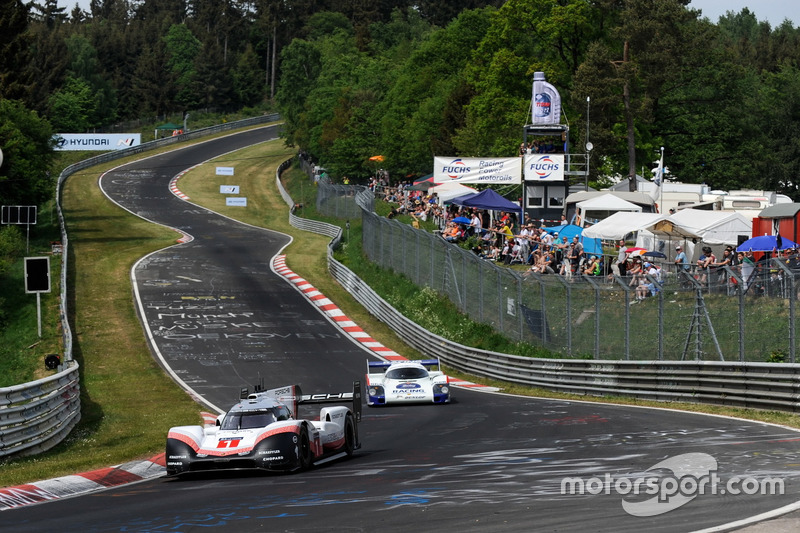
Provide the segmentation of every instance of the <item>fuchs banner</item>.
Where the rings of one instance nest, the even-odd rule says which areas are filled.
[[[532,91],[532,124],[560,124],[561,116],[561,99],[560,95],[553,85],[545,81],[545,76],[543,72],[535,72]]]
[[[527,154],[524,159],[524,177],[526,182],[537,181],[564,181],[565,177],[564,170],[564,154]]]
[[[434,157],[434,172],[433,181],[438,184],[451,182],[466,183],[501,184],[521,184],[521,163],[519,157],[505,158],[468,158]]]
[[[111,134],[96,134],[88,133],[86,134],[58,134],[54,135],[55,143],[54,149],[62,151],[107,151],[127,148],[141,144],[141,133]]]

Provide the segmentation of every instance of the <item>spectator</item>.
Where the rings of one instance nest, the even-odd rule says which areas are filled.
[[[602,274],[599,257],[593,255],[590,259],[587,264],[583,270],[583,275],[598,276]]]
[[[626,251],[627,247],[625,241],[621,239],[619,242],[619,247],[616,261],[612,266],[612,270],[616,275],[621,276],[625,276],[627,272],[627,263],[628,255]]]
[[[698,275],[697,279],[703,286],[709,281],[708,276],[712,264],[717,260],[710,247],[706,246],[702,248],[702,254],[697,262]]]
[[[457,225],[452,222],[448,222],[445,230],[442,234],[442,237],[448,242],[454,243],[458,241],[460,236],[460,231]]]

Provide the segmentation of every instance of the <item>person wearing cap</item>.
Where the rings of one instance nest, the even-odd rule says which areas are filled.
[[[679,244],[676,248],[676,255],[674,263],[676,264],[678,269],[683,271],[688,272],[690,268],[690,264],[686,255],[682,248]]]

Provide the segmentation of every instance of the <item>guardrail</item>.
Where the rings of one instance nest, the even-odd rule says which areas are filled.
[[[800,408],[800,364],[699,361],[612,361],[567,359],[538,359],[477,349],[456,343],[434,334],[405,317],[384,300],[361,279],[333,257],[334,242],[328,246],[328,267],[333,277],[368,311],[390,327],[405,342],[428,357],[435,357],[451,368],[477,376],[573,394],[592,396],[614,395],[661,401],[682,401],[798,412]],[[279,175],[292,161],[286,161],[277,172],[276,180],[282,196],[291,208],[290,223],[296,228],[327,235],[341,234],[341,227],[322,222],[303,219],[294,215],[294,204],[280,182]],[[356,202],[363,206],[371,205],[371,192],[360,192]]]
[[[71,327],[68,320],[67,297],[68,248],[69,243],[61,205],[61,189],[64,182],[70,175],[89,167],[184,141],[233,130],[275,121],[280,118],[278,114],[272,114],[201,129],[176,136],[156,140],[134,147],[102,154],[71,165],[62,171],[58,179],[56,193],[56,202],[61,231],[62,246],[61,261],[61,288],[59,310],[62,323],[64,354],[58,373],[43,379],[10,387],[0,388],[0,458],[38,454],[51,448],[64,440],[80,419],[79,364],[73,360]]]

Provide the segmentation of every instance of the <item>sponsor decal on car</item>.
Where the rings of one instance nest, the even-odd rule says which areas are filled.
[[[409,389],[421,389],[422,385],[415,383],[404,383],[400,384],[396,384],[395,388],[400,390]]]

